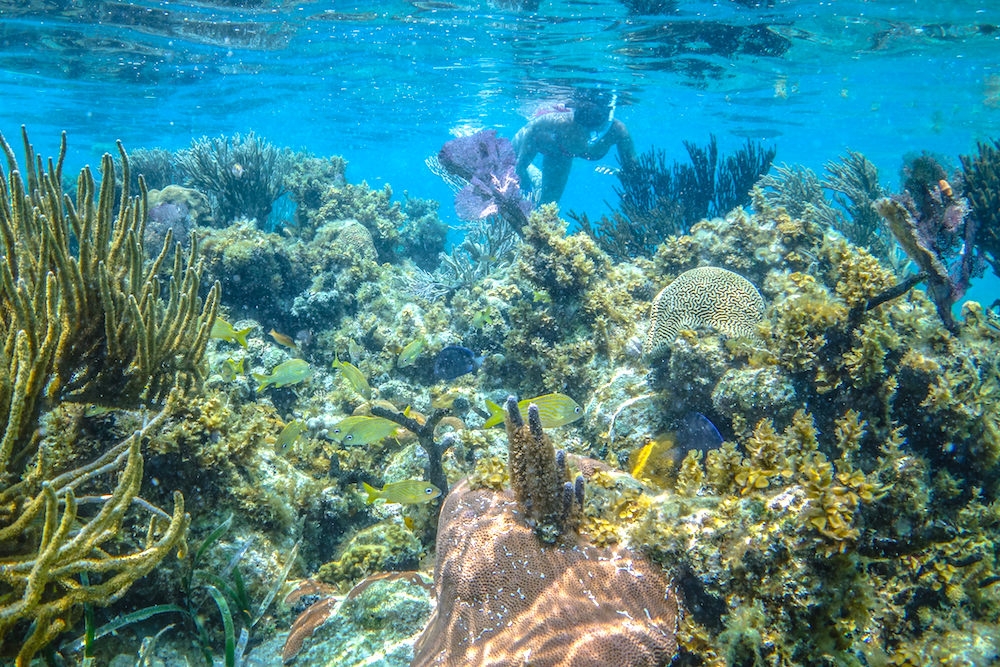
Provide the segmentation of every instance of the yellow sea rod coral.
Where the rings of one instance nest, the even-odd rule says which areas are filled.
[[[728,336],[757,339],[756,325],[763,317],[764,301],[755,286],[740,275],[719,267],[699,267],[682,273],[656,296],[652,304],[651,324],[643,350],[648,357],[655,358],[662,356],[673,342],[681,328],[710,327]]]

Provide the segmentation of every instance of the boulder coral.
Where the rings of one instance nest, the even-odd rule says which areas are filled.
[[[530,664],[540,667],[614,664],[623,667],[664,665],[674,656],[679,612],[677,599],[661,570],[638,552],[621,545],[599,547],[564,523],[554,545],[542,542],[528,520],[538,501],[545,502],[539,484],[546,476],[513,482],[515,490],[472,489],[466,481],[453,488],[442,509],[438,532],[435,583],[438,605],[415,648],[414,667],[437,665],[495,665]],[[513,479],[533,468],[558,469],[557,457],[537,426],[537,408],[529,409],[529,425],[520,424],[515,399],[508,400],[508,429]],[[562,484],[551,478],[547,483],[556,485],[550,503],[562,503]],[[517,462],[522,455],[538,457],[532,467]]]

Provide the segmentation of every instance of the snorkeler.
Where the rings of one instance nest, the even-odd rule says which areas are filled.
[[[557,202],[565,189],[574,157],[596,160],[603,158],[613,146],[617,145],[620,162],[624,168],[635,162],[636,158],[633,141],[625,125],[614,118],[615,96],[593,91],[583,91],[576,94],[566,105],[546,112],[534,118],[516,134],[512,142],[517,157],[516,170],[524,190],[535,190],[539,203]],[[541,171],[534,167],[531,163],[539,152],[542,156]]]

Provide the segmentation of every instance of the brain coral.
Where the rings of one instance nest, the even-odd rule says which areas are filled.
[[[644,353],[651,358],[662,357],[673,342],[682,327],[711,327],[727,336],[757,339],[756,324],[763,318],[764,302],[755,285],[736,273],[718,267],[700,267],[683,272],[656,296],[652,304],[651,323],[644,347]]]

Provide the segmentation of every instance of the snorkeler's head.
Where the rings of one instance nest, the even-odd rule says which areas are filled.
[[[613,94],[598,90],[590,89],[582,89],[575,92],[572,98],[566,105],[574,111],[574,121],[585,128],[593,130],[599,128],[611,120],[614,112],[615,98]]]

